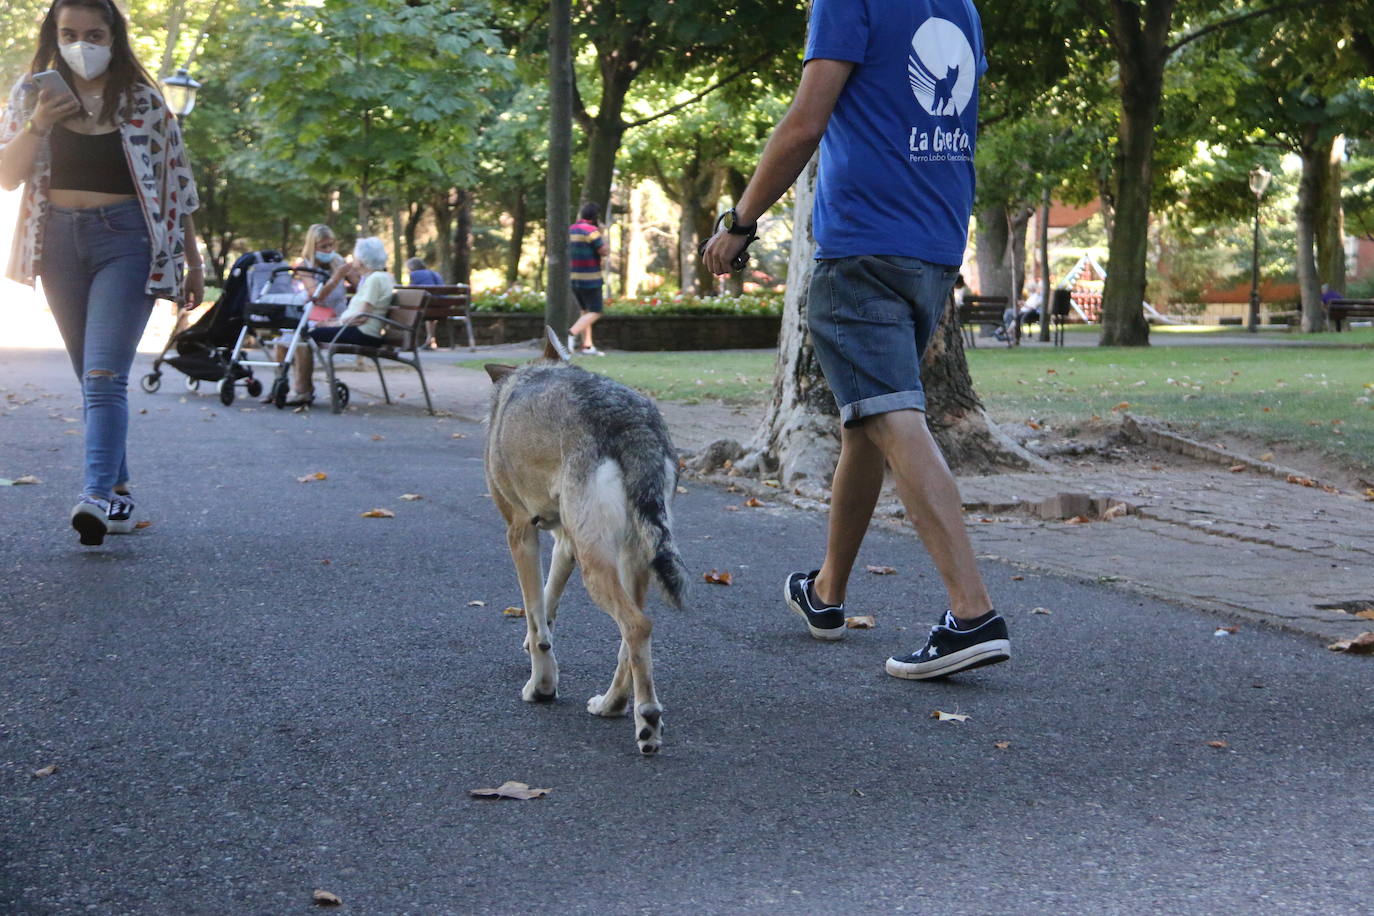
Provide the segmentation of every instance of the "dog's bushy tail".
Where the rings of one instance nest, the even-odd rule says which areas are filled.
[[[668,602],[677,609],[685,608],[688,579],[686,567],[676,547],[671,530],[671,516],[668,503],[677,481],[676,466],[664,467],[664,474],[635,493],[632,499],[644,544],[652,551],[650,565]]]

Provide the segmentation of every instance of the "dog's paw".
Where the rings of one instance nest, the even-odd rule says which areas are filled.
[[[625,715],[628,709],[627,698],[608,698],[605,694],[593,696],[587,703],[587,711],[594,715],[606,717],[620,717]]]
[[[656,704],[646,703],[637,707],[635,716],[636,728],[636,739],[640,752],[646,756],[656,754],[661,746],[663,708]]]
[[[525,702],[534,703],[543,703],[552,702],[557,699],[557,684],[542,684],[536,679],[531,679],[522,690],[522,698]]]

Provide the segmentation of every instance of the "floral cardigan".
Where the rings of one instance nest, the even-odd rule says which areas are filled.
[[[126,157],[148,229],[152,259],[145,292],[151,296],[176,300],[181,296],[185,259],[182,217],[198,209],[198,193],[184,152],[178,123],[157,91],[141,83],[134,86],[132,112],[118,124]],[[41,261],[50,175],[50,152],[48,140],[43,141],[25,188],[6,277],[32,286]],[[37,92],[28,75],[16,82],[0,120],[0,147],[17,137],[37,105]]]

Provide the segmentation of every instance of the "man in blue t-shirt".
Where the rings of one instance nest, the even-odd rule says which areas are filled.
[[[842,413],[841,453],[834,477],[826,556],[819,570],[792,573],[785,582],[786,600],[816,639],[844,637],[846,585],[881,489],[885,463],[892,468],[898,492],[949,592],[950,605],[920,650],[887,659],[886,672],[897,677],[924,680],[1006,660],[1011,652],[1006,623],[993,609],[966,532],[956,483],[927,427],[919,368],[926,346],[938,327],[963,256],[973,200],[979,77],[986,68],[980,20],[971,0],[814,0],[802,77],[793,104],[768,141],[753,178],[703,252],[708,268],[722,275],[751,239],[758,219],[787,190],[820,146],[820,161],[813,220],[817,261],[807,300],[808,327],[815,351]]]

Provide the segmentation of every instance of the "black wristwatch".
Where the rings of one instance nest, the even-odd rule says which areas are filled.
[[[739,223],[737,214],[735,208],[731,207],[722,217],[724,227],[728,234],[742,236],[755,236],[757,228],[757,222],[747,225],[743,225]]]

